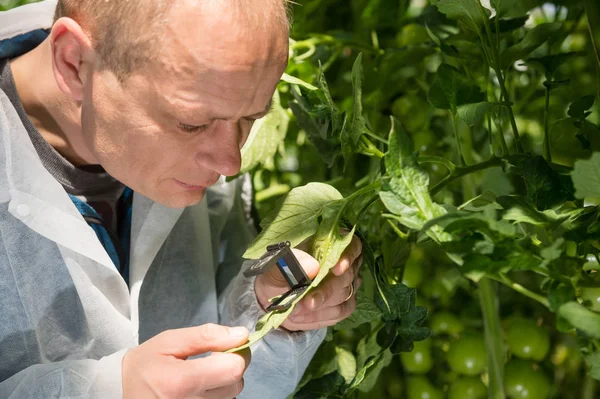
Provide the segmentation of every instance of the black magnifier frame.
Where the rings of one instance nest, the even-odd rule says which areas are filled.
[[[245,277],[252,277],[263,273],[275,263],[290,287],[290,290],[273,301],[266,311],[287,311],[295,299],[299,296],[309,287],[312,282],[306,274],[291,249],[291,243],[288,241],[268,246],[264,255],[254,263],[243,273]]]

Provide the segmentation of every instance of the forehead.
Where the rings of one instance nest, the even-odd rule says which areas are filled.
[[[262,111],[249,108],[263,108],[270,98],[287,63],[288,45],[287,28],[273,16],[272,21],[225,7],[223,1],[199,1],[187,0],[176,3],[170,11],[164,25],[162,44],[153,75],[159,77],[151,83],[162,93],[166,102],[175,107],[191,107],[208,102],[215,108],[230,107],[242,112]]]

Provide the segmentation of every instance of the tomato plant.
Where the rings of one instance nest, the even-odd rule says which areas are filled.
[[[533,373],[531,381],[550,381],[545,388],[527,388],[540,397],[596,397],[595,379],[600,377],[598,294],[600,175],[598,92],[600,8],[594,1],[479,0],[307,0],[296,8],[288,69],[275,98],[275,114],[252,132],[255,144],[243,148],[245,170],[252,173],[263,231],[246,256],[256,257],[270,241],[300,242],[316,234],[311,251],[317,256],[343,238],[331,233],[337,225],[355,229],[365,243],[365,264],[357,311],[341,324],[332,328],[300,384],[297,397],[364,397],[370,395],[445,395],[499,398],[519,396],[519,370]],[[292,216],[306,203],[312,209],[285,223]],[[276,327],[264,319],[259,326]],[[344,350],[343,359],[331,355]]]

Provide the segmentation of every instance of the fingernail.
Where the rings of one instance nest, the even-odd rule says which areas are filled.
[[[232,327],[234,328],[230,328],[229,331],[230,336],[238,338],[245,336],[247,336],[249,333],[248,329],[244,327]]]
[[[321,306],[324,302],[324,297],[321,293],[317,293],[313,295],[310,304],[311,302],[311,308],[314,309],[315,309]]]

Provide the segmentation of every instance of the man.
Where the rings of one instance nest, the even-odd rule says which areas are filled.
[[[249,220],[247,177],[228,183],[221,177],[239,173],[240,152],[254,121],[268,113],[271,97],[287,63],[289,27],[284,0],[58,0],[25,6],[0,15],[0,275],[0,398],[234,398],[283,398],[292,392],[323,338],[324,328],[345,318],[355,309],[354,283],[362,246],[356,238],[321,288],[305,298],[287,322],[252,348],[252,364],[248,355],[219,353],[244,343],[271,296],[285,292],[288,286],[276,268],[252,280],[240,276],[241,256],[256,234]],[[294,250],[310,278],[316,275],[319,265],[307,253]]]

